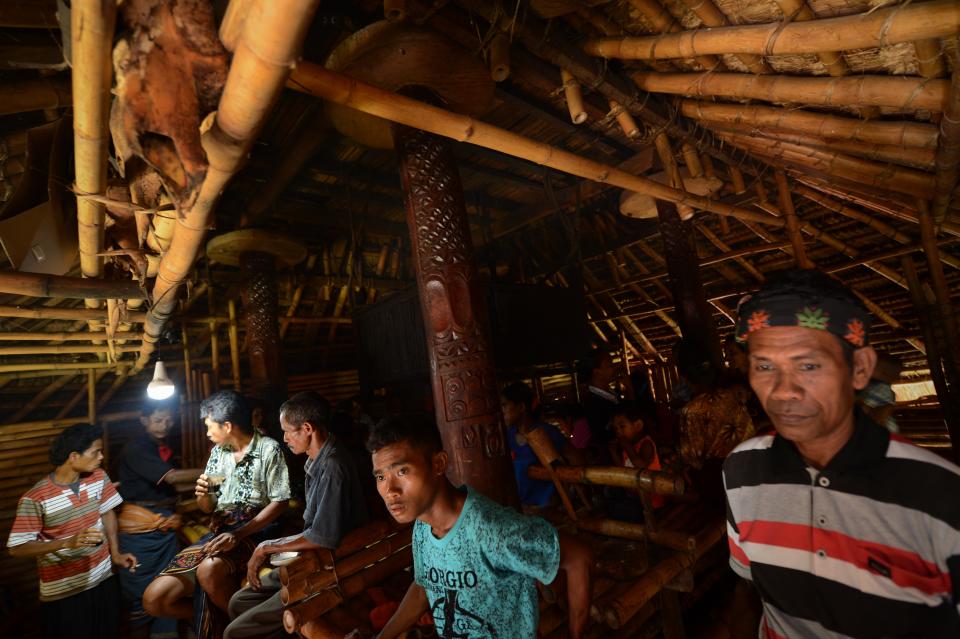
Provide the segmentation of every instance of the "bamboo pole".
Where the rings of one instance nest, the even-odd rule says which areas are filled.
[[[7,305],[0,305],[0,317],[10,317],[34,319],[79,320],[90,320],[103,321],[107,318],[102,310],[84,309],[76,308],[22,307]],[[127,312],[128,321],[135,322],[143,322],[147,314],[139,312]],[[83,336],[84,340],[93,337]]]
[[[774,76],[753,76],[745,74],[715,73],[666,73],[634,72],[631,76],[638,87],[649,92],[703,97],[710,96],[783,102],[792,102],[823,106],[885,106],[911,111],[919,109],[942,112],[946,105],[949,83],[944,80],[928,80],[903,76],[865,76],[829,78]]]
[[[929,276],[937,302],[946,339],[948,356],[946,359],[949,365],[957,368],[960,374],[960,331],[951,299],[951,290],[946,279],[940,259],[940,253],[937,241],[937,233],[934,223],[933,216],[925,206],[920,209],[919,217],[921,236],[921,241],[927,261]]]
[[[238,392],[242,392],[240,361],[240,355],[236,309],[235,301],[232,299],[228,301],[229,323],[228,331],[229,339],[231,362],[231,368],[234,390]]]
[[[950,90],[946,108],[940,121],[940,125],[936,159],[936,175],[932,201],[932,213],[936,222],[942,222],[944,218],[960,176],[960,55],[954,52],[954,67],[951,78]]]
[[[365,84],[308,62],[303,62],[295,69],[288,84],[291,88],[398,123],[422,129],[446,137],[491,149],[584,178],[643,193],[652,197],[705,210],[774,226],[783,226],[782,220],[742,207],[732,206],[687,193],[650,180],[517,135],[498,127]]]
[[[0,356],[27,355],[75,354],[106,354],[109,349],[107,345],[74,345],[66,344],[64,345],[22,346],[4,347],[0,347]],[[130,346],[118,346],[114,347],[114,352],[119,353],[123,353],[138,352],[140,347],[132,345]]]
[[[917,197],[924,197],[932,193],[934,178],[930,173],[899,166],[885,165],[843,154],[817,150],[779,140],[761,140],[736,134],[718,133],[717,137],[737,147],[755,154],[763,156],[773,161],[785,162],[797,167],[806,167],[821,173],[838,176],[861,184],[865,183],[875,187]]]
[[[116,367],[118,363],[100,362],[88,362],[84,363],[66,362],[53,362],[51,363],[33,363],[11,364],[0,364],[0,374],[5,373],[9,373],[35,371],[53,371],[60,372],[70,370],[105,369],[112,369]]]
[[[866,143],[932,149],[936,147],[937,129],[934,125],[907,121],[870,121],[827,114],[768,106],[715,103],[684,99],[680,103],[680,111],[684,116],[704,121],[746,125],[757,127],[769,127],[829,138],[857,141]]]
[[[785,19],[795,22],[817,20],[816,16],[805,0],[775,0],[783,13]],[[823,50],[817,52],[817,56],[831,76],[842,76],[849,74],[849,69],[839,52]]]
[[[33,273],[6,271],[0,273],[0,293],[34,297],[57,298],[83,298],[95,300],[114,298],[146,299],[146,293],[134,280],[107,280],[80,278]],[[104,314],[101,310],[97,317],[101,320],[105,318]]]
[[[581,124],[586,121],[588,116],[584,108],[584,104],[581,89],[579,84],[572,74],[565,69],[561,69],[561,78],[569,113],[571,120],[574,124]]]
[[[496,82],[502,82],[508,78],[510,74],[510,42],[508,36],[502,33],[497,33],[490,42],[489,51],[489,63],[491,74],[491,78]]]
[[[618,102],[611,100],[609,104],[611,111],[615,116],[619,125],[624,133],[628,138],[633,139],[640,136],[640,130],[631,114],[625,109]]]
[[[108,338],[106,332],[96,332],[92,333],[78,332],[53,332],[49,333],[37,332],[22,332],[13,331],[0,333],[0,341],[82,341]],[[117,332],[112,337],[118,340],[139,340],[141,337],[140,333],[132,332]]]
[[[629,4],[641,13],[646,20],[653,27],[654,31],[663,34],[682,31],[683,27],[676,21],[670,11],[657,0],[629,0]],[[722,67],[722,60],[716,56],[702,55],[695,58],[696,62],[705,70],[715,70]]]
[[[704,26],[714,28],[727,26],[729,23],[726,17],[717,7],[712,0],[681,0],[680,5],[688,8],[700,19]],[[753,74],[762,74],[771,73],[772,69],[767,64],[761,55],[753,55],[749,53],[738,53],[733,56]],[[703,53],[709,56],[709,51]]]
[[[941,77],[944,72],[944,64],[941,58],[941,44],[939,39],[935,38],[934,38],[913,41],[921,77],[927,78],[934,78]]]
[[[875,48],[919,40],[952,36],[960,30],[960,5],[954,0],[936,0],[914,5],[889,7],[856,15],[810,20],[729,26],[722,14],[703,22],[707,29],[695,29],[653,36],[587,39],[582,48],[591,55],[632,60],[663,60],[694,57],[699,54],[717,55],[728,54],[754,57],[774,55],[809,54],[856,49]],[[694,9],[699,18],[703,7],[713,5],[707,0],[698,4],[700,10]],[[765,72],[751,68],[754,73]]]
[[[673,153],[669,139],[665,133],[661,132],[654,139],[656,151],[663,167],[666,172],[671,184],[675,189],[684,190],[683,182],[676,159]],[[677,211],[681,220],[686,220],[694,216],[694,211],[692,207],[685,205],[677,204]]]
[[[179,287],[189,273],[202,245],[214,206],[227,182],[240,168],[292,68],[296,63],[304,38],[320,0],[257,0],[247,13],[217,110],[209,128],[202,134],[201,141],[210,164],[195,203],[189,209],[179,212],[171,245],[161,260],[152,295],[154,303],[148,312],[144,330],[144,340],[136,365],[138,371],[148,363],[168,319],[174,310]]]
[[[93,370],[87,372],[87,420],[91,425],[96,423],[97,404],[96,403],[96,376]]]
[[[645,492],[653,492],[664,495],[683,495],[685,487],[683,479],[664,472],[609,466],[555,466],[552,471],[561,482],[591,484],[635,489]],[[528,468],[528,475],[533,479],[551,481],[551,474],[542,466],[535,465]]]
[[[0,116],[42,110],[57,109],[69,106],[71,102],[70,84],[65,77],[54,76],[11,82],[0,83]]]
[[[58,420],[66,418],[70,413],[83,399],[87,393],[87,389],[85,385],[82,385],[75,394],[60,410],[54,418]],[[106,375],[107,371],[103,370],[93,371],[96,375],[95,384],[101,380]]]
[[[103,257],[105,205],[96,199],[80,196],[88,195],[101,196],[105,194],[107,178],[107,155],[110,138],[108,119],[112,73],[111,57],[117,5],[113,0],[77,0],[72,4],[71,13],[72,89],[74,109],[74,151],[77,195],[78,243],[81,271],[85,278],[100,278],[103,274]],[[101,308],[100,297],[92,296],[85,299],[87,308]],[[142,300],[142,296],[132,296]]]
[[[695,548],[696,541],[694,536],[681,532],[662,530],[652,530],[642,524],[626,522],[609,519],[583,519],[576,524],[578,528],[595,534],[626,539],[643,540],[668,548],[681,551],[689,551]]]
[[[766,139],[776,140],[823,151],[837,151],[882,163],[890,162],[926,171],[933,171],[935,164],[935,150],[931,148],[907,147],[899,145],[883,145],[850,140],[826,138],[773,127],[765,127],[761,128],[746,124],[720,123],[706,122],[707,128],[719,134],[725,133],[751,137],[759,141]]]
[[[793,204],[786,176],[783,171],[777,170],[775,176],[778,189],[778,198],[780,210],[787,222],[786,226],[793,249],[794,257],[799,268],[808,269],[814,268],[812,262],[808,259],[801,234],[799,222]]]
[[[287,309],[285,314],[287,318],[294,317],[305,289],[305,282],[301,281],[295,290],[292,296],[291,302]],[[315,266],[317,259],[317,254],[310,254],[307,260],[305,270],[307,273],[311,273]],[[282,342],[289,326],[289,321],[285,322],[281,322],[279,328],[279,335]],[[382,265],[383,258],[379,261]],[[382,272],[382,268],[377,269]]]

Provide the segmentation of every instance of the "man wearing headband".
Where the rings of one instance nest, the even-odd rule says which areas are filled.
[[[777,433],[753,438],[736,447],[723,465],[728,507],[728,534],[732,569],[755,585],[764,603],[761,637],[960,637],[960,495],[960,468],[892,434],[855,408],[855,392],[868,384],[878,356],[869,344],[870,317],[853,293],[817,271],[787,271],[740,304],[736,338],[747,347],[750,384],[773,423]]]

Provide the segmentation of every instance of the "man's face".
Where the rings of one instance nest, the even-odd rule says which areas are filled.
[[[832,435],[849,423],[854,405],[854,392],[866,385],[873,367],[863,362],[867,348],[858,350],[854,357],[854,371],[850,369],[839,341],[834,335],[826,331],[799,327],[770,327],[750,333],[748,340],[749,350],[749,382],[779,434],[789,440],[802,445]]]
[[[502,397],[500,403],[505,423],[509,427],[517,426],[521,421],[526,407],[521,403],[516,403]]]
[[[103,458],[103,439],[97,439],[82,453],[75,452],[70,454],[70,458],[73,462],[73,466],[76,471],[82,473],[88,473],[93,471],[101,466]]]
[[[156,409],[147,417],[141,416],[141,422],[144,426],[146,431],[150,437],[156,440],[163,440],[170,432],[174,424],[174,417],[172,411],[168,409]]]
[[[607,390],[614,380],[616,376],[616,371],[612,359],[608,354],[602,355],[598,364],[594,371],[592,380],[595,385],[603,390]]]
[[[385,503],[391,516],[399,523],[410,523],[431,506],[442,484],[446,467],[446,454],[442,452],[433,454],[430,460],[421,450],[414,447],[407,441],[402,441],[377,450],[372,456],[373,473],[378,491]]]
[[[203,420],[207,428],[207,438],[216,445],[219,445],[225,443],[229,437],[232,425],[228,427],[229,422],[222,424],[207,417]]]
[[[287,420],[285,414],[281,413],[280,418],[280,422],[283,433],[283,440],[294,454],[301,454],[306,453],[310,443],[312,428],[309,424],[305,423],[298,427]]]

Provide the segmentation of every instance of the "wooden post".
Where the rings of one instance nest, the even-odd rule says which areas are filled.
[[[192,375],[192,369],[189,348],[189,338],[186,324],[182,324],[182,352],[184,367],[184,384],[187,403],[192,403],[196,399],[193,394]]]
[[[234,389],[237,393],[242,391],[241,380],[240,359],[238,329],[236,313],[236,306],[235,301],[231,299],[228,303],[229,327],[229,339],[231,358],[231,369]]]
[[[96,380],[95,371],[89,370],[87,373],[87,391],[88,405],[87,418],[90,423],[95,423],[96,419]]]
[[[246,330],[247,352],[253,396],[263,401],[264,428],[275,437],[280,433],[279,407],[286,398],[286,376],[280,346],[278,307],[278,293],[276,283],[276,257],[270,253],[247,251],[240,255],[240,265],[244,275],[244,284],[242,292]]]
[[[487,313],[476,267],[462,188],[451,143],[439,136],[395,123],[392,128],[399,161],[416,275],[425,327],[437,424],[450,460],[448,474],[455,485],[466,483],[500,503],[516,503],[517,499],[500,407],[486,319]],[[432,102],[435,98],[428,91],[411,89]]]
[[[695,232],[691,222],[681,220],[673,204],[657,201],[660,234],[664,245],[664,257],[666,258],[670,289],[676,311],[676,319],[685,340],[704,349],[717,373],[724,369],[720,341],[699,275],[699,260],[694,240]]]

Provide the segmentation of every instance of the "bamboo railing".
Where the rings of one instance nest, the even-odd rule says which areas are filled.
[[[856,15],[812,20],[731,26],[704,22],[705,26],[714,28],[688,30],[655,36],[588,39],[582,46],[587,53],[608,58],[659,60],[694,57],[703,54],[713,55],[732,54],[760,56],[813,53],[882,47],[904,42],[953,36],[960,30],[960,5],[953,0],[935,0],[914,5],[889,7]]]
[[[146,293],[134,280],[108,280],[80,278],[13,271],[0,272],[0,293],[47,298],[82,298],[95,301],[112,298],[145,299]],[[105,316],[102,311],[95,311],[95,319],[103,320]],[[42,309],[53,311],[60,309]]]

